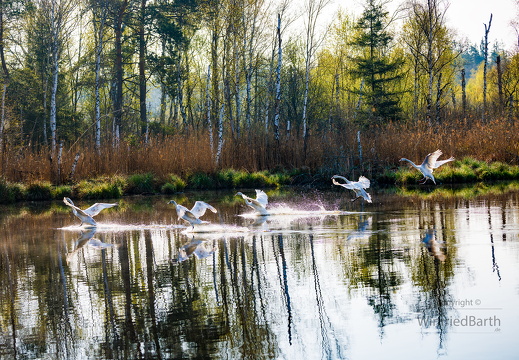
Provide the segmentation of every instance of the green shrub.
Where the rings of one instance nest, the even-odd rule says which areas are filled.
[[[217,188],[215,180],[207,174],[205,173],[199,173],[201,172],[190,175],[188,178],[188,185],[190,188],[197,189],[213,189]]]
[[[53,199],[61,199],[64,197],[71,197],[73,193],[72,188],[70,185],[59,185],[61,186],[57,186],[52,189],[52,195]]]
[[[376,180],[380,183],[387,184],[393,184],[397,182],[397,173],[393,170],[386,170],[381,173],[381,174],[377,176]]]
[[[187,185],[185,181],[181,178],[174,174],[172,174],[168,176],[168,180],[166,182],[161,188],[161,192],[165,194],[172,194],[176,192],[182,191],[186,186]]]
[[[130,194],[156,193],[155,187],[156,181],[152,173],[146,173],[144,174],[137,174],[129,176],[127,180],[126,192]]]
[[[423,176],[420,172],[414,169],[400,168],[395,174],[396,183],[400,184],[404,184],[417,183]]]
[[[232,188],[236,187],[237,178],[238,179],[246,174],[246,172],[232,169],[225,169],[227,170],[222,170],[217,172],[215,175],[215,180],[219,187],[222,188]]]
[[[15,183],[11,183],[4,180],[0,179],[0,203],[12,203],[16,201],[22,200],[25,198],[25,194],[26,190],[24,185]]]
[[[269,176],[271,183],[275,184],[277,186],[283,185],[287,185],[291,183],[292,182],[292,178],[289,174],[285,173],[274,173]]]
[[[73,190],[73,195],[80,198],[91,199],[116,198],[120,198],[123,194],[123,190],[120,183],[119,179],[109,180],[111,179],[98,179],[94,180],[86,180],[82,181],[75,186]]]
[[[51,182],[36,182],[28,185],[26,189],[26,199],[32,201],[53,200],[53,188]]]
[[[271,175],[265,171],[261,172],[257,172],[251,173],[243,172],[240,176],[236,177],[234,182],[234,186],[238,188],[255,188],[272,187],[276,187],[281,184],[277,181],[278,177]]]
[[[465,183],[470,182],[477,181],[477,176],[473,169],[469,165],[465,164],[461,164],[458,166],[451,166],[443,168],[435,174],[438,181],[446,183]]]

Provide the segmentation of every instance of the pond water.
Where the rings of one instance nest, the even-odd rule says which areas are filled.
[[[18,204],[1,208],[0,267],[0,358],[19,359],[178,359],[203,358],[226,359],[440,359],[518,359],[519,319],[519,193],[494,194],[466,199],[456,197],[423,199],[382,192],[373,194],[374,204],[350,203],[351,195],[344,191],[284,191],[267,191],[273,215],[266,217],[249,216],[250,210],[233,191],[189,193],[171,197],[133,197],[116,200],[120,205],[97,214],[98,228],[87,230],[62,202]],[[197,200],[205,200],[219,210],[204,216],[211,224],[194,227],[195,231],[178,219],[170,198],[189,207]],[[76,201],[80,208],[88,207],[92,202]]]

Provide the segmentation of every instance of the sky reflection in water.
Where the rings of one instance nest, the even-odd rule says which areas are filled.
[[[406,359],[517,358],[516,336],[519,329],[518,293],[519,285],[519,202],[517,193],[472,199],[427,200],[379,194],[372,204],[351,203],[347,194],[336,191],[320,193],[271,193],[269,201],[274,214],[266,217],[253,216],[240,199],[223,193],[185,194],[181,200],[188,205],[197,200],[209,201],[219,211],[204,218],[212,223],[192,230],[176,218],[175,209],[162,197],[121,199],[119,208],[98,215],[96,230],[78,227],[77,220],[63,205],[56,203],[38,208],[19,206],[5,208],[0,218],[4,231],[0,257],[1,311],[0,357],[77,359],[92,358],[259,358],[364,359],[373,357]]]

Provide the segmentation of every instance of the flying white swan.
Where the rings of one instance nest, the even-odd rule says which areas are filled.
[[[344,187],[344,188],[353,190],[356,194],[356,198],[355,198],[350,201],[354,201],[361,197],[366,201],[370,203],[372,202],[370,194],[364,190],[370,187],[370,180],[363,176],[359,176],[359,181],[355,182],[350,181],[344,177],[337,175],[332,176],[332,181],[334,185],[338,185]],[[341,179],[345,181],[345,183],[339,183],[334,179]]]
[[[399,159],[402,161],[406,161],[410,163],[414,167],[420,171],[425,177],[419,183],[424,184],[428,178],[432,180],[435,185],[436,185],[435,179],[433,175],[433,171],[437,168],[446,163],[454,160],[454,157],[450,157],[449,159],[438,161],[436,160],[442,155],[442,151],[438,149],[434,152],[427,155],[423,162],[420,166],[417,165],[412,161],[406,158]]]
[[[185,207],[177,203],[173,200],[169,200],[169,204],[175,204],[176,208],[178,219],[182,219],[191,224],[191,225],[194,230],[194,225],[198,224],[202,224],[209,223],[208,221],[203,221],[198,218],[204,215],[207,209],[211,210],[213,213],[217,213],[217,211],[214,207],[207,203],[202,201],[196,201],[192,209],[190,210]]]
[[[72,208],[73,214],[78,217],[81,221],[81,226],[84,223],[88,224],[92,226],[97,226],[97,224],[93,218],[95,216],[104,209],[113,207],[119,205],[116,203],[96,203],[88,208],[83,210],[74,205],[71,199],[67,197],[64,197],[63,202],[67,205]]]
[[[236,193],[236,196],[242,196],[242,197],[247,205],[252,208],[261,215],[269,215],[269,214],[266,209],[266,207],[268,203],[268,197],[266,193],[264,191],[256,189],[256,199],[251,198],[247,196],[240,192]]]

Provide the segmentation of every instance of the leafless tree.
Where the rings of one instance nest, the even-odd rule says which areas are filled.
[[[484,56],[483,79],[483,102],[482,121],[484,122],[486,121],[487,103],[487,78],[488,56],[488,35],[490,30],[492,19],[492,15],[491,13],[488,25],[484,24],[485,29],[484,42]]]

